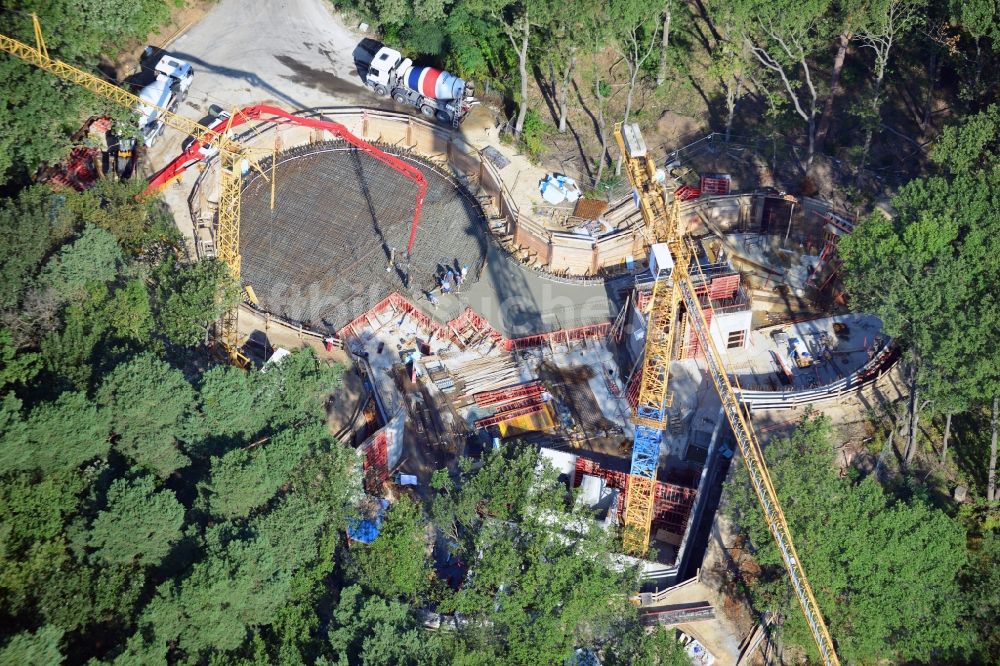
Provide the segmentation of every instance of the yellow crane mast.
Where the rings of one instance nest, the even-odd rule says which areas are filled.
[[[683,303],[704,353],[709,372],[738,445],[752,484],[806,620],[825,665],[840,666],[833,642],[798,555],[768,471],[761,446],[743,410],[721,355],[714,343],[694,285],[706,282],[690,241],[680,227],[679,202],[675,197],[669,206],[653,159],[647,154],[637,125],[625,127],[618,123],[613,134],[626,160],[628,177],[637,195],[640,209],[647,227],[654,230],[656,240],[668,248],[672,262],[671,274],[654,274],[654,283],[638,405],[634,416],[636,439],[633,450],[633,465],[626,496],[624,541],[626,549],[638,553],[646,551],[653,506],[652,497],[647,497],[647,486],[655,487],[655,457],[652,481],[641,464],[637,467],[636,450],[647,445],[650,437],[656,442],[656,459],[669,398],[666,390],[672,353],[673,330],[678,324],[678,306]],[[653,452],[647,449],[642,456],[648,458]],[[651,371],[656,375],[647,379],[646,373]],[[662,321],[668,314],[671,318],[669,322]],[[655,428],[657,435],[648,433]]]
[[[166,125],[207,144],[217,147],[219,152],[220,184],[218,212],[217,255],[228,267],[236,284],[240,284],[241,259],[239,251],[240,207],[240,171],[243,161],[248,155],[248,148],[227,137],[225,131],[215,132],[199,123],[142,100],[137,96],[115,85],[61,61],[49,57],[37,16],[32,15],[36,46],[31,46],[0,33],[0,49],[26,62],[87,90],[124,108],[133,109],[141,104],[155,108]],[[234,307],[224,314],[220,323],[219,338],[231,363],[245,368],[250,360],[241,352],[237,328],[238,307]]]

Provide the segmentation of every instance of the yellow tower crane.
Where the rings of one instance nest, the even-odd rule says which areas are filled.
[[[682,302],[704,352],[710,376],[718,393],[770,531],[778,547],[793,588],[823,660],[829,666],[839,665],[833,642],[800,561],[768,471],[761,446],[743,410],[721,355],[713,342],[695,287],[706,282],[690,240],[680,226],[679,201],[675,198],[669,203],[652,157],[648,155],[637,125],[623,126],[619,122],[614,129],[615,138],[624,156],[629,180],[635,191],[646,226],[669,252],[670,260],[650,261],[655,273],[640,384],[639,398],[633,419],[636,425],[631,472],[626,496],[624,542],[626,550],[640,555],[647,549],[652,514],[659,446],[670,400],[667,388],[679,307]]]
[[[217,256],[229,269],[236,284],[240,283],[241,259],[239,251],[241,165],[248,155],[248,148],[228,137],[225,131],[213,131],[199,123],[142,100],[137,96],[115,85],[61,61],[49,57],[37,16],[32,15],[36,46],[31,46],[0,33],[0,49],[26,62],[111,101],[124,108],[132,109],[141,104],[155,108],[166,125],[218,148],[220,189],[218,207]],[[230,361],[241,367],[246,367],[250,361],[241,351],[237,328],[238,308],[233,307],[224,314],[220,323],[219,339]]]

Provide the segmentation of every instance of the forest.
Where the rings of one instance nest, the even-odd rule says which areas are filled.
[[[537,452],[526,448],[496,452],[475,466],[464,464],[457,478],[436,477],[437,501],[428,508],[404,497],[390,508],[381,536],[370,546],[347,547],[344,529],[362,501],[360,461],[353,449],[333,440],[326,422],[326,400],[338,387],[343,370],[301,350],[264,372],[249,372],[217,362],[205,345],[207,328],[229,304],[228,273],[219,262],[178,263],[178,233],[155,199],[138,199],[136,185],[105,182],[85,193],[53,192],[46,185],[30,186],[0,206],[0,225],[8,239],[0,251],[3,272],[0,478],[0,616],[4,634],[0,663],[242,663],[554,663],[580,645],[599,647],[612,663],[681,663],[672,636],[645,633],[628,598],[635,572],[611,567],[607,534],[596,525],[569,537],[550,531],[546,518],[573,513],[556,478],[536,480]],[[456,591],[434,575],[427,533],[428,519],[451,536],[455,557],[477,562],[474,579]],[[462,632],[428,634],[421,626],[421,609],[462,616],[468,624]]]
[[[363,500],[356,452],[330,436],[325,409],[345,370],[302,350],[262,373],[229,368],[214,355],[208,330],[239,295],[223,264],[190,261],[166,206],[134,184],[103,181],[87,192],[59,191],[35,182],[40,166],[61,160],[85,118],[110,111],[106,103],[9,57],[0,57],[0,468],[0,664],[106,663],[558,664],[586,647],[608,664],[686,665],[687,660],[668,631],[646,632],[628,598],[636,590],[637,572],[611,563],[609,535],[595,528],[553,534],[551,519],[583,524],[552,473],[536,479],[537,455],[530,447],[509,447],[435,476],[433,503],[401,498],[388,512],[381,536],[368,547],[348,546],[344,528]],[[336,8],[373,25],[383,40],[476,81],[483,100],[501,110],[509,139],[543,164],[567,151],[580,158],[594,197],[622,183],[609,133],[615,122],[634,121],[671,149],[710,130],[765,146],[793,163],[797,192],[830,187],[855,206],[862,221],[840,247],[851,306],[878,315],[903,349],[909,400],[870,417],[873,455],[892,449],[886,479],[852,468],[839,472],[832,451],[836,435],[827,419],[807,413],[793,435],[768,444],[768,460],[792,530],[809,544],[800,551],[845,663],[996,663],[1000,654],[1000,494],[995,481],[1000,406],[1000,110],[997,106],[1000,9],[992,0],[641,1],[637,0],[340,0]],[[31,42],[30,11],[40,14],[53,55],[96,72],[166,21],[183,0],[4,0],[0,32]],[[733,579],[730,588],[808,660],[814,648],[741,467],[730,484],[723,511],[745,529],[758,573]],[[474,563],[474,575],[458,590],[434,571],[432,532],[445,535],[454,558]],[[422,624],[428,610],[464,618],[458,630],[428,632]],[[953,498],[956,485],[968,488],[967,502]]]

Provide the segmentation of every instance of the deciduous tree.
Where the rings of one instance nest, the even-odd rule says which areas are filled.
[[[770,442],[767,451],[770,472],[803,565],[832,635],[837,637],[839,655],[847,661],[865,663],[882,660],[926,660],[961,654],[967,650],[971,636],[963,627],[959,574],[965,562],[964,530],[941,511],[916,498],[907,502],[888,496],[872,477],[857,483],[836,474],[827,418],[805,418],[790,438]],[[765,568],[759,581],[751,590],[759,610],[778,610],[784,620],[784,640],[815,650],[811,635],[788,583],[781,559],[741,465],[730,488],[730,512],[747,531],[759,563]]]
[[[759,0],[741,0],[735,4],[734,13],[738,19],[737,28],[751,53],[766,71],[778,79],[796,113],[806,125],[807,149],[805,164],[807,172],[811,166],[815,150],[817,116],[819,107],[820,91],[815,80],[813,56],[827,43],[826,15],[829,8],[829,0],[809,0],[805,2],[763,2]]]
[[[628,123],[630,119],[636,86],[641,72],[647,60],[653,53],[657,45],[660,27],[658,15],[650,12],[648,3],[644,0],[610,0],[606,7],[607,16],[616,49],[627,65],[629,76],[624,113],[622,123]],[[616,167],[616,174],[620,174],[623,157],[620,154]]]
[[[864,8],[857,31],[857,38],[863,47],[871,52],[874,60],[872,70],[874,79],[870,93],[870,110],[865,116],[865,138],[862,146],[857,175],[857,184],[861,183],[873,136],[880,122],[882,87],[894,45],[920,22],[923,0],[875,0]]]

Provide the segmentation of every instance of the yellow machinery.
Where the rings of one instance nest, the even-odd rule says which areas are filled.
[[[673,270],[654,270],[654,281],[638,402],[634,418],[636,431],[624,518],[624,546],[630,553],[641,554],[647,550],[652,515],[659,447],[670,399],[667,390],[669,364],[673,356],[674,329],[679,325],[678,310],[682,302],[704,352],[708,369],[739,447],[751,481],[803,612],[825,664],[839,665],[833,643],[796,551],[767,468],[761,447],[740,403],[720,354],[713,341],[695,286],[705,282],[696,256],[680,225],[679,202],[675,197],[670,204],[653,160],[646,152],[638,126],[615,126],[615,138],[626,160],[627,173],[635,192],[647,228],[654,230],[655,238],[669,250]]]
[[[128,109],[132,109],[141,104],[155,107],[166,125],[218,148],[220,169],[219,176],[220,187],[218,211],[217,257],[229,267],[236,284],[240,283],[241,261],[239,251],[240,202],[240,169],[247,154],[247,148],[227,137],[225,131],[216,133],[201,124],[144,101],[137,96],[113,84],[65,63],[49,57],[37,17],[33,15],[36,46],[31,46],[0,34],[0,49],[24,61]],[[230,362],[245,368],[250,361],[240,350],[237,327],[238,308],[234,307],[225,313],[220,323],[219,338]]]

